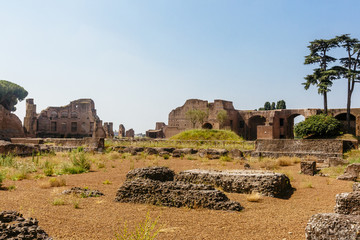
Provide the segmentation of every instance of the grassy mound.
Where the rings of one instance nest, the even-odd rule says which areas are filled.
[[[218,130],[210,129],[212,130],[206,129],[194,129],[192,130],[188,130],[180,133],[170,138],[172,140],[224,140],[239,141],[243,140],[238,135],[231,131],[227,130]]]

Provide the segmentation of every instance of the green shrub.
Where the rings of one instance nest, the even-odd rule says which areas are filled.
[[[323,114],[319,114],[321,115],[317,115],[311,116],[302,122],[299,123],[295,125],[295,127],[294,131],[297,137],[306,137],[317,138],[315,137],[322,138],[336,136],[340,134],[341,123],[338,120],[331,116]]]
[[[5,167],[15,167],[16,165],[16,161],[13,155],[9,154],[5,156],[1,156],[0,159],[0,166]]]
[[[83,173],[89,171],[79,166],[63,165],[61,172],[63,174],[78,174]]]
[[[90,162],[91,161],[87,158],[85,153],[81,151],[82,152],[73,152],[72,155],[72,165],[73,163],[74,167],[78,167],[84,169],[83,173],[89,171],[91,166]]]
[[[53,164],[51,164],[47,159],[44,164],[44,169],[43,171],[46,176],[52,176],[54,173],[54,168]]]
[[[2,185],[2,181],[5,179],[6,175],[4,173],[0,172],[0,188]]]

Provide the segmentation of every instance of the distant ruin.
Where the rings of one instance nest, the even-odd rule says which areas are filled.
[[[215,100],[211,104],[207,101],[196,99],[188,99],[184,105],[173,110],[169,114],[168,121],[168,125],[161,123],[156,123],[156,129],[147,131],[147,137],[158,138],[168,138],[186,130],[192,129],[193,125],[190,120],[186,117],[186,113],[190,110],[201,110],[207,113],[207,116],[202,123],[198,122],[195,124],[195,128],[217,129],[227,129],[233,131],[247,140],[266,139],[294,139],[294,118],[301,115],[306,118],[310,116],[322,113],[322,109],[289,109],[267,110],[260,111],[254,110],[236,110],[232,102],[223,100]],[[351,133],[360,137],[360,108],[353,108],[351,111]],[[329,109],[328,113],[343,123],[346,123],[346,109]],[[217,119],[217,114],[221,111],[227,111],[227,118],[222,124],[222,127]]]
[[[64,138],[101,137],[107,137],[111,138],[114,137],[113,126],[112,122],[106,123],[102,127],[102,122],[96,113],[94,101],[90,99],[81,99],[70,102],[68,105],[59,107],[48,107],[39,114],[36,113],[36,106],[33,99],[26,99],[26,115],[24,119],[24,126],[26,137],[39,137]]]

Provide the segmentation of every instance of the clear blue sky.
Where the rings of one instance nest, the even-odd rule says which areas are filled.
[[[353,37],[360,38],[359,18],[360,0],[262,0],[127,0],[53,0],[0,0],[0,79],[12,81],[24,87],[35,100],[38,112],[49,106],[61,106],[80,98],[92,98],[95,102],[99,117],[105,122],[112,121],[116,130],[121,122],[127,129],[132,128],[138,133],[154,127],[157,121],[167,122],[169,112],[184,103],[186,99],[197,98],[206,100],[223,99],[232,101],[237,109],[257,109],[267,101],[285,100],[288,108],[319,108],[323,106],[322,98],[314,87],[306,92],[301,84],[305,75],[310,74],[315,66],[303,65],[309,41],[321,38],[329,38],[349,32]],[[335,83],[329,96],[329,108],[344,108],[346,104],[346,85],[343,79]],[[360,85],[354,90],[353,107],[360,107]],[[25,101],[18,104],[16,113],[22,121],[25,114]]]

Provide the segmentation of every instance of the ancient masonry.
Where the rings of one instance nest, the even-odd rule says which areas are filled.
[[[313,215],[310,219],[306,227],[305,231],[305,235],[307,240],[330,240],[341,239],[345,240],[352,239],[360,239],[360,200],[359,183],[354,183],[353,188],[353,192],[347,193],[343,193],[336,195],[336,200],[335,213],[322,213]]]
[[[196,128],[219,129],[229,129],[248,140],[263,139],[290,139],[294,138],[293,132],[294,124],[294,118],[301,115],[306,118],[310,116],[319,114],[323,111],[320,109],[288,109],[261,111],[251,110],[236,110],[232,102],[223,100],[216,100],[211,103],[207,101],[196,99],[188,99],[184,105],[173,110],[169,113],[168,122],[168,126],[164,123],[156,123],[156,129],[147,131],[147,136],[154,138],[170,137],[185,130],[192,129],[193,125],[186,116],[187,111],[195,109],[200,110],[208,114],[201,123],[198,121],[195,126]],[[360,108],[355,108],[351,110],[351,133],[360,137]],[[327,112],[345,124],[346,121],[346,109],[331,109]],[[219,122],[216,117],[220,111],[226,111],[227,118],[221,127]]]
[[[150,167],[146,168],[135,169],[127,173],[126,180],[117,192],[115,201],[121,202],[155,204],[156,205],[172,207],[205,208],[217,210],[240,211],[242,208],[240,203],[229,200],[227,196],[222,192],[209,185],[185,183],[180,181],[174,181],[175,172],[165,167]]]
[[[36,106],[33,99],[26,99],[26,115],[24,119],[24,128],[27,137],[50,137],[54,138],[61,137],[74,137],[78,138],[87,137],[113,137],[114,135],[112,122],[106,123],[102,127],[102,122],[96,113],[94,101],[90,99],[81,99],[73,101],[68,105],[60,107],[48,107],[39,114],[36,113]]]

